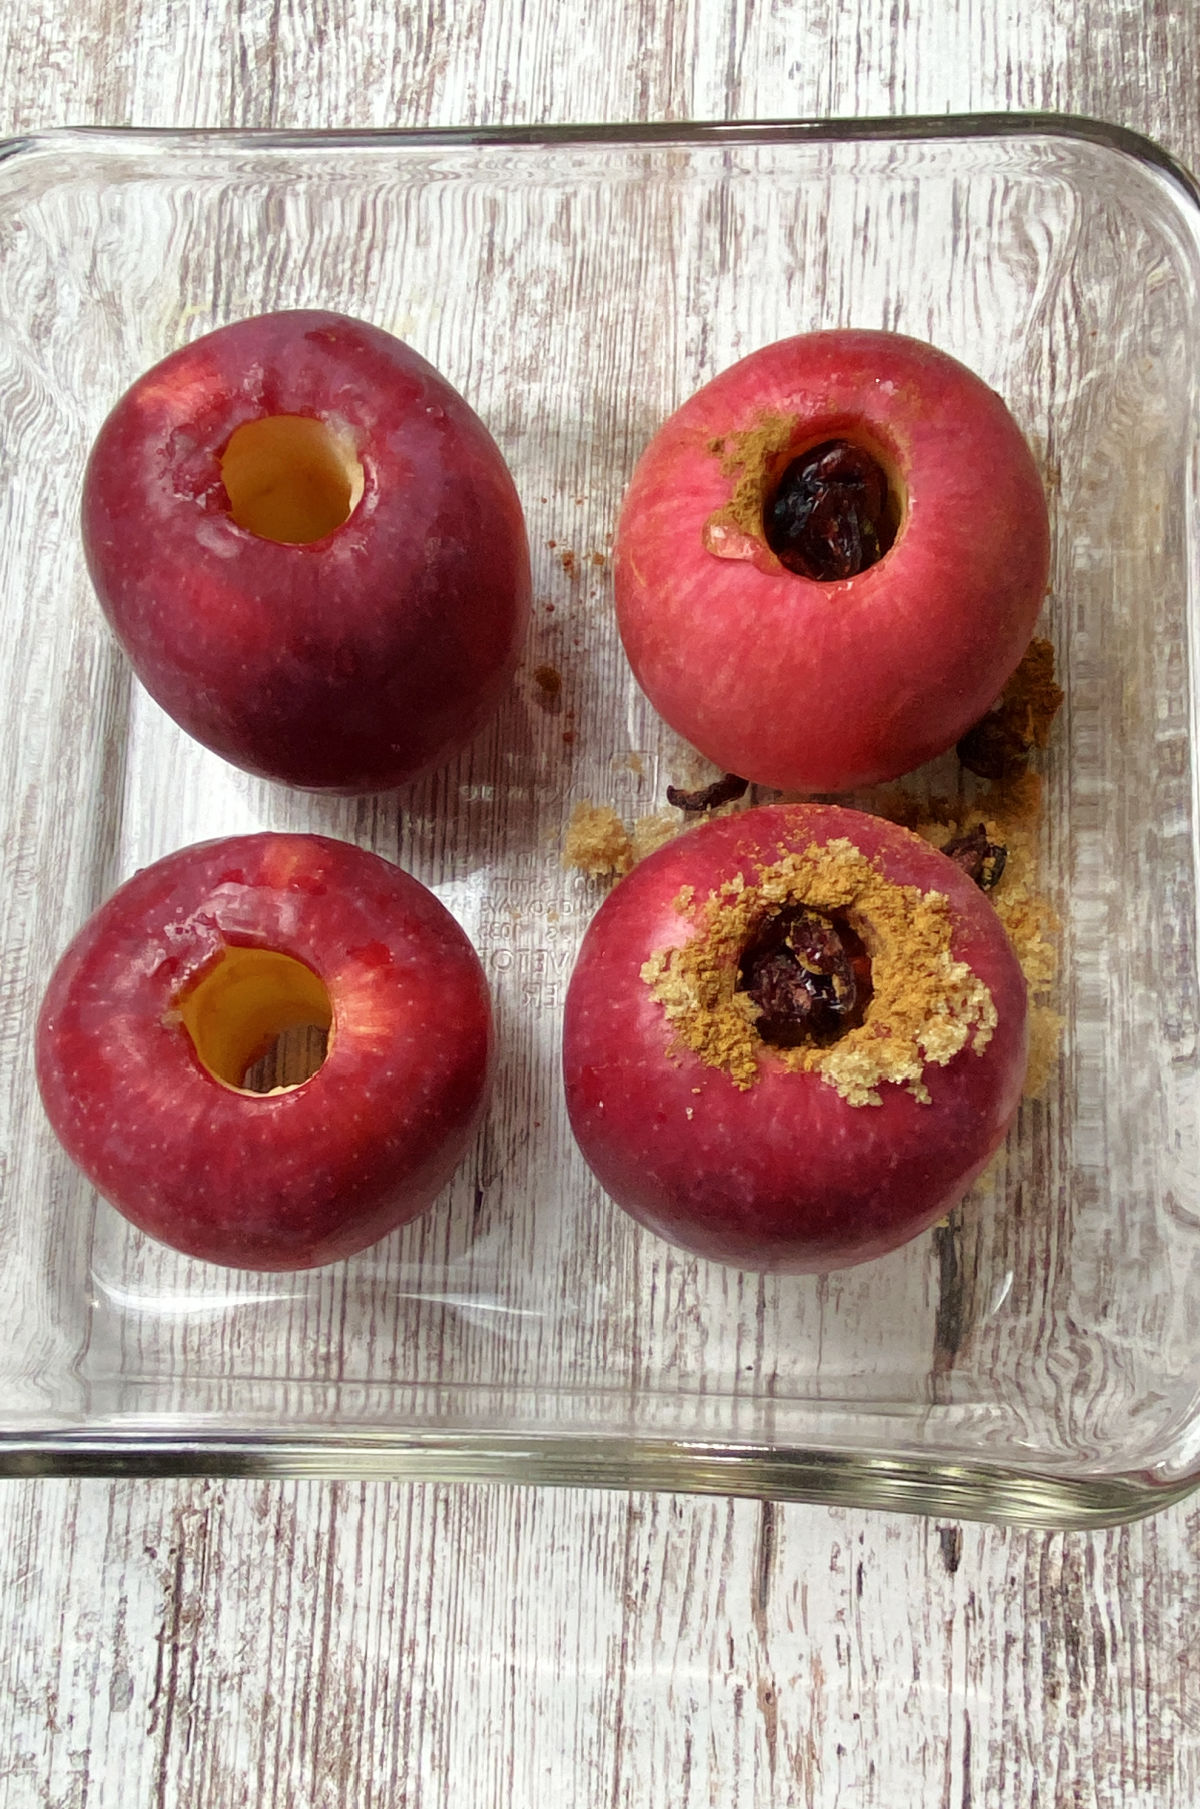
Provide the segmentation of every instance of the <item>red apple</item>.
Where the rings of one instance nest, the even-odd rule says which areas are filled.
[[[1049,536],[1045,498],[1030,452],[1002,400],[960,363],[923,342],[883,332],[840,330],[793,337],[749,355],[692,396],[663,426],[637,465],[621,514],[614,560],[620,633],[638,682],[667,723],[722,769],[783,790],[840,791],[898,776],[948,748],[994,703],[1030,639],[1048,580]]]
[[[191,846],[135,874],[84,926],[61,960],[47,991],[37,1029],[37,1073],[45,1108],[60,1141],[102,1194],[139,1227],[182,1252],[241,1269],[297,1270],[349,1256],[425,1210],[448,1181],[468,1144],[485,1102],[492,1043],[490,1000],[480,963],[466,935],[435,897],[416,880],[372,853],[317,835],[257,834]],[[329,1030],[327,1055],[311,1079],[268,1095],[244,1088],[245,1071],[284,1030],[310,1023]]]
[[[696,828],[649,856],[615,887],[588,929],[569,988],[564,1023],[564,1077],[571,1124],[584,1156],[610,1197],[652,1231],[703,1256],[762,1271],[821,1271],[861,1262],[900,1245],[954,1207],[1009,1129],[1019,1100],[1026,1061],[1026,987],[1021,969],[991,903],[959,866],[908,830],[839,806],[786,805],[761,808]]]
[[[259,316],[220,329],[173,353],[139,379],[118,403],[99,433],[85,476],[82,523],[88,567],[103,608],[146,688],[181,727],[234,764],[294,786],[348,793],[391,788],[443,762],[461,748],[491,714],[515,667],[530,611],[529,556],[521,508],[508,468],[484,426],[458,393],[414,350],[373,326],[328,312],[296,311]]]

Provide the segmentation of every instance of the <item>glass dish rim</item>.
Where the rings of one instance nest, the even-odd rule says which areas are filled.
[[[239,128],[77,125],[0,137],[0,161],[69,144],[224,150],[240,145],[266,150],[320,145],[327,148],[367,149],[406,146],[425,148],[474,146],[525,148],[612,145],[653,146],[789,142],[917,141],[934,139],[1060,137],[1114,151],[1167,175],[1199,209],[1200,181],[1178,157],[1152,138],[1132,128],[1092,116],[1033,110],[878,116],[756,118],[744,121],[714,120],[561,123],[423,127]]]
[[[1190,1497],[1200,1480],[1196,1473],[1164,1484],[1142,1473],[1083,1478],[1025,1472],[997,1464],[965,1464],[806,1447],[771,1447],[655,1437],[476,1432],[442,1428],[286,1434],[271,1430],[171,1433],[92,1430],[0,1435],[0,1477],[145,1478],[195,1477],[513,1484],[681,1493],[873,1509],[1050,1530],[1090,1530],[1132,1522]]]
[[[1165,1480],[1142,1470],[1083,1478],[986,1463],[966,1464],[803,1446],[767,1446],[657,1437],[401,1428],[287,1435],[270,1428],[245,1427],[227,1432],[83,1428],[0,1432],[0,1477],[233,1477],[513,1483],[691,1493],[871,1508],[1053,1530],[1098,1528],[1133,1521],[1184,1499],[1200,1486],[1200,1455],[1186,1475]],[[0,138],[0,164],[66,149],[227,155],[232,150],[504,148],[664,147],[796,142],[831,143],[1058,138],[1107,150],[1165,177],[1195,212],[1200,240],[1200,183],[1183,162],[1146,134],[1102,119],[1047,111],[927,115],[375,128],[275,128],[65,126]]]

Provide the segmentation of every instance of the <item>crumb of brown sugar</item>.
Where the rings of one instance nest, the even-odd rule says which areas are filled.
[[[764,498],[771,471],[777,471],[779,461],[794,436],[796,424],[793,416],[764,412],[753,427],[709,442],[708,449],[713,456],[720,459],[722,475],[734,481],[728,503],[716,512],[714,519],[745,533],[761,536]]]
[[[1029,1007],[1029,1048],[1026,1080],[1023,1097],[1035,1100],[1044,1097],[1057,1064],[1065,1020],[1060,1014],[1047,1005],[1034,1002]]]
[[[631,840],[634,862],[639,861],[679,835],[686,825],[675,812],[656,812],[639,817],[634,824]]]
[[[612,806],[595,804],[592,800],[583,800],[574,807],[567,829],[562,858],[564,867],[574,868],[592,877],[619,876],[629,871],[634,859],[630,834]]]

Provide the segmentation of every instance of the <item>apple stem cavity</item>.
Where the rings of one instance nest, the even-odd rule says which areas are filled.
[[[787,464],[763,511],[763,530],[768,546],[787,570],[811,580],[830,582],[854,577],[877,562],[895,541],[896,514],[885,470],[869,452],[842,439],[817,444]]]
[[[283,544],[307,544],[332,534],[348,520],[363,495],[364,472],[348,436],[335,432],[325,421],[307,416],[277,415],[246,421],[232,433],[220,460],[221,475],[235,524],[256,536]]]
[[[237,1091],[260,1095],[294,1087],[311,1078],[324,1060],[332,1018],[331,998],[322,980],[309,966],[277,950],[227,944],[198,979],[175,1003],[201,1065],[220,1083]]]
[[[747,994],[757,1010],[755,1028],[760,1038],[775,1047],[830,1046],[863,1022],[872,994],[870,959],[861,940],[848,923],[802,905],[792,905],[772,913],[762,921],[740,956],[737,989]]]

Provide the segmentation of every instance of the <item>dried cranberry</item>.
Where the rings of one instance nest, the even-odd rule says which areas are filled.
[[[729,772],[705,787],[690,791],[668,785],[666,796],[669,804],[689,814],[699,814],[741,798],[748,789],[749,781]]]
[[[825,582],[852,577],[877,562],[893,543],[894,533],[886,473],[870,454],[846,441],[834,440],[817,445],[790,462],[764,511],[764,532],[768,545],[789,572]]]
[[[861,940],[848,925],[803,906],[789,906],[768,917],[742,952],[737,987],[748,994],[760,1011],[755,1027],[762,1040],[779,1047],[795,1047],[806,1043],[825,1047],[862,1022],[871,997],[870,964]]]
[[[1005,845],[989,841],[984,823],[979,822],[974,829],[955,838],[944,845],[942,852],[957,865],[984,891],[993,890],[1003,875],[1007,859],[1007,849]]]

